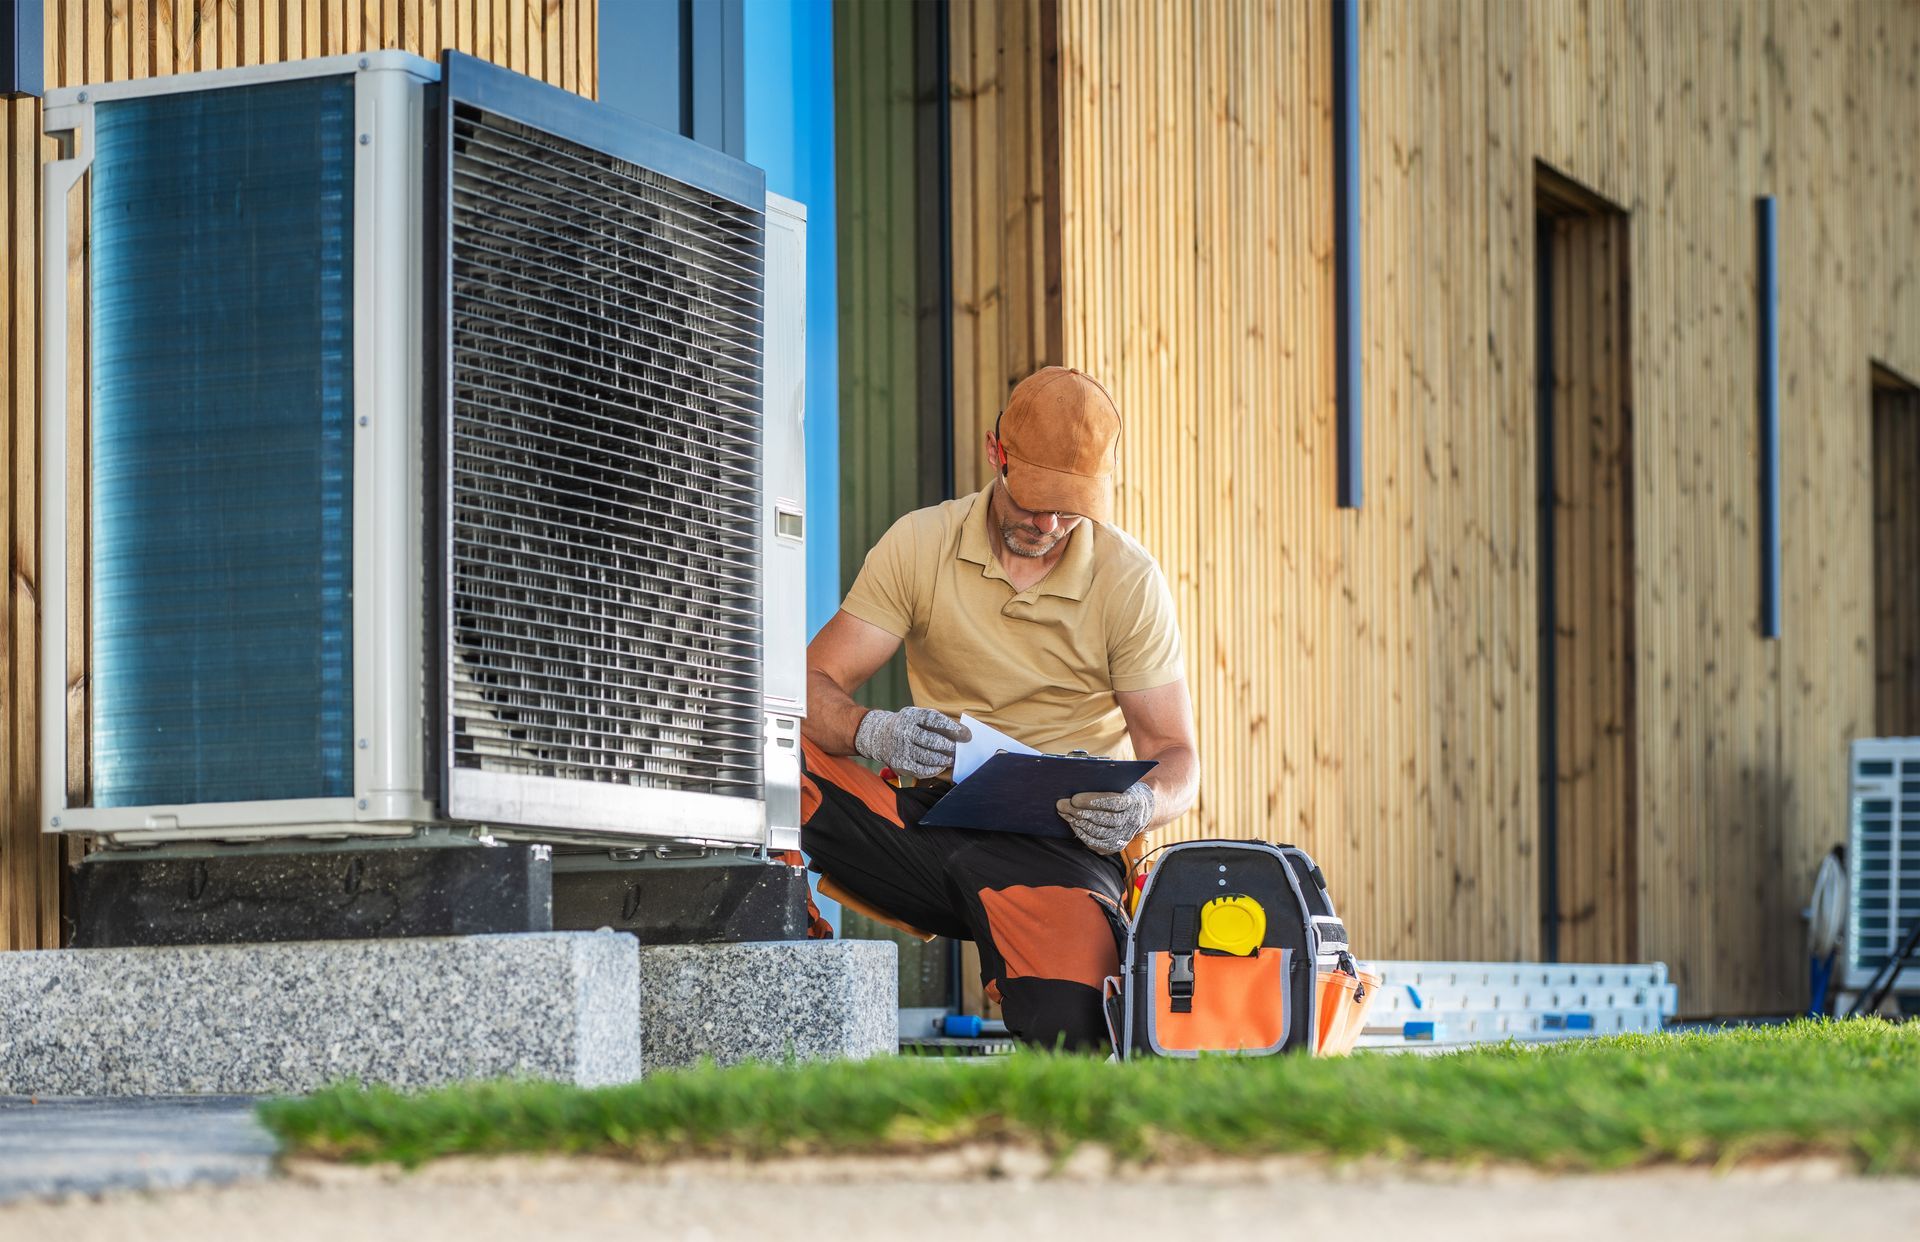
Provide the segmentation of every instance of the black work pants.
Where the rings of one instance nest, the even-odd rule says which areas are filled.
[[[917,822],[947,785],[895,789],[856,762],[826,754],[809,742],[804,744],[802,845],[813,868],[870,906],[923,931],[978,943],[984,989],[1000,1001],[1009,1031],[1030,1044],[1100,1050],[1109,1043],[1101,1002],[1103,980],[1118,973],[1118,950],[1114,926],[1100,900],[1119,902],[1125,877],[1121,859],[1093,854],[1076,840],[926,826]]]

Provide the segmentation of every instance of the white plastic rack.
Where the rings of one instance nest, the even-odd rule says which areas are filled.
[[[1545,1042],[1584,1037],[1661,1031],[1677,1012],[1677,989],[1668,979],[1665,964],[1564,964],[1396,961],[1378,961],[1367,966],[1382,976],[1381,990],[1367,1013],[1367,1024],[1357,1046],[1362,1049],[1427,1051],[1506,1041]]]

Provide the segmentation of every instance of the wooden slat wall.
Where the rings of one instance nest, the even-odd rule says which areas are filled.
[[[46,0],[47,81],[50,88],[390,48],[435,58],[445,48],[461,49],[590,97],[598,94],[597,0]]]
[[[58,934],[60,849],[38,833],[38,650],[36,640],[37,529],[34,490],[37,454],[38,254],[37,210],[40,143],[35,100],[0,101],[0,174],[4,196],[0,210],[0,353],[9,364],[0,378],[0,410],[8,431],[1,439],[0,485],[10,488],[12,503],[6,505],[7,600],[0,608],[0,779],[7,783],[2,807],[7,830],[0,834],[0,946],[35,946],[54,943]]]
[[[1627,210],[1633,560],[1631,786],[1606,792],[1635,811],[1636,955],[1670,963],[1688,1012],[1783,1012],[1801,1003],[1798,911],[1818,859],[1843,830],[1845,741],[1873,730],[1869,358],[1920,374],[1920,87],[1920,5],[1804,0],[1678,5],[1657,0],[1367,1],[1361,14],[1367,504],[1356,513],[1334,507],[1329,6],[1261,0],[1058,0],[1061,356],[1110,382],[1123,411],[1121,522],[1158,555],[1175,588],[1206,752],[1202,802],[1169,836],[1260,834],[1299,841],[1322,860],[1363,950],[1372,956],[1529,958],[1539,953],[1532,248],[1536,159]],[[1754,200],[1770,192],[1781,202],[1786,638],[1759,639]],[[990,229],[1008,203],[974,206],[970,225],[957,192],[955,231]]]
[[[839,226],[840,304],[841,588],[850,586],[871,546],[902,513],[946,499],[945,430],[938,148],[939,98],[935,5],[834,5]],[[860,691],[861,702],[894,707],[909,700],[903,656],[898,655]]]
[[[1048,54],[1058,1],[952,0],[949,10],[949,78],[951,153],[951,270],[953,310],[954,492],[963,495],[979,489],[990,479],[982,445],[1014,383],[1059,357],[1058,224],[1048,229],[1046,208],[1059,203],[1056,162],[1047,157],[1047,125],[1058,118]]]
[[[53,88],[392,47],[435,58],[444,47],[462,49],[591,97],[598,93],[597,0],[47,0],[45,78]],[[0,101],[0,359],[0,410],[7,423],[0,473],[12,501],[6,507],[9,602],[0,612],[0,808],[0,949],[50,946],[59,943],[60,849],[39,831],[37,590],[38,570],[38,342],[40,165],[56,153],[41,137],[38,100]],[[70,589],[69,677],[77,700],[70,733],[75,782],[83,770],[86,607],[85,585],[73,574]],[[78,260],[83,213],[78,192],[70,209],[74,252],[70,266],[70,340],[85,341],[84,273]],[[76,488],[69,515],[71,565],[85,545],[85,495]],[[72,459],[85,441],[84,388],[71,376]]]

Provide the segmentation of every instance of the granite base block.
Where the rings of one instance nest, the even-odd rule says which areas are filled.
[[[690,1066],[705,1058],[724,1065],[747,1061],[862,1059],[898,1051],[898,949],[891,941],[805,941],[643,946],[640,950],[642,1034],[650,1071]]]
[[[641,1075],[636,940],[625,934],[603,932],[35,951],[0,954],[0,1095],[176,1095],[293,1093],[343,1079],[407,1089],[511,1075],[596,1086],[633,1080]]]

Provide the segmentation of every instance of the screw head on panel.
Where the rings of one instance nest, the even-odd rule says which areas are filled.
[[[366,799],[360,799],[357,803],[358,809],[362,810],[366,810],[368,804]]]
[[[89,93],[85,91],[81,91],[77,96],[78,102],[85,103],[89,101]]]
[[[364,70],[368,69],[370,66],[370,59],[363,57],[358,60],[358,68]]]
[[[363,415],[358,418],[359,425],[363,427],[368,425],[369,421],[368,416]]]
[[[359,136],[359,144],[363,146],[370,145],[371,139],[371,134],[364,133]]]
[[[367,749],[369,745],[368,739],[364,738],[359,739],[357,744],[359,749]]]
[[[61,822],[61,817],[55,816],[51,818],[51,827],[59,827]]]

